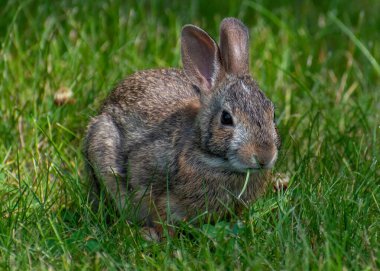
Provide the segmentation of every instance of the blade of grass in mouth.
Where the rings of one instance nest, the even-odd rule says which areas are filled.
[[[250,170],[247,170],[246,178],[244,184],[244,185],[239,195],[238,194],[238,198],[239,200],[245,191],[246,191],[249,180],[250,174]]]

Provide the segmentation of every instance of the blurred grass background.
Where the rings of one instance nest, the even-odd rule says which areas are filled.
[[[40,0],[12,1],[1,0],[0,6],[0,269],[82,270],[145,269],[236,269],[376,270],[380,268],[379,232],[380,198],[379,140],[380,124],[380,1],[211,1],[44,1]],[[190,23],[200,26],[218,40],[219,23],[226,16],[238,17],[249,27],[251,39],[251,72],[267,95],[275,102],[280,131],[284,142],[276,171],[289,173],[291,184],[286,193],[268,193],[244,212],[242,217],[196,228],[190,225],[181,225],[184,235],[159,244],[146,242],[139,237],[138,228],[108,210],[113,219],[107,220],[102,213],[94,215],[86,204],[85,178],[81,146],[86,126],[114,85],[127,75],[139,69],[180,66],[179,36],[182,25]],[[60,90],[72,90],[72,103],[57,105],[53,96]]]

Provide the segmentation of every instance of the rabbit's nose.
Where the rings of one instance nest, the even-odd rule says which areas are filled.
[[[253,164],[258,168],[264,168],[266,164],[265,162],[256,155],[253,155],[251,161],[252,161],[252,165]]]
[[[252,163],[256,165],[259,168],[271,168],[273,165],[277,157],[277,152],[273,153],[271,152],[267,152],[269,153],[262,153],[253,155],[251,161],[252,159]]]

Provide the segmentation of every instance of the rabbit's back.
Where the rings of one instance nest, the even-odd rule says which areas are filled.
[[[178,69],[156,69],[136,72],[125,79],[116,87],[104,103],[99,116],[95,117],[90,124],[89,131],[95,130],[99,133],[105,130],[111,123],[120,143],[116,149],[123,161],[129,161],[130,155],[137,156],[146,145],[157,145],[161,148],[167,149],[165,153],[152,150],[148,151],[160,154],[160,160],[164,163],[171,159],[173,148],[172,138],[179,128],[191,127],[197,113],[199,101],[199,94],[196,87],[191,84],[186,77],[183,71]],[[103,138],[115,136],[115,132],[111,134]],[[101,145],[97,141],[93,145]]]
[[[115,89],[103,105],[102,111],[115,116],[117,120],[127,117],[137,118],[142,124],[155,126],[167,117],[178,112],[189,103],[199,100],[199,94],[196,89],[188,80],[182,70],[176,69],[155,69],[136,72],[122,81]]]

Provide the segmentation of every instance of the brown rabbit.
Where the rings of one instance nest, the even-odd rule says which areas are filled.
[[[192,25],[187,25],[182,28],[181,45],[183,69],[161,69],[141,71],[130,76],[117,86],[105,102],[98,116],[94,117],[89,124],[85,144],[85,152],[96,196],[100,187],[104,186],[120,210],[126,209],[137,210],[137,218],[143,220],[144,226],[153,227],[157,221],[169,218],[174,221],[190,218],[202,213],[225,215],[228,209],[235,210],[244,202],[254,201],[268,182],[269,173],[266,169],[271,168],[276,162],[280,140],[274,120],[274,105],[262,92],[249,74],[249,59],[248,30],[240,20],[233,18],[227,18],[222,21],[220,29],[220,47],[204,30]],[[247,171],[251,172],[249,182],[243,194],[239,197],[246,179]]]

